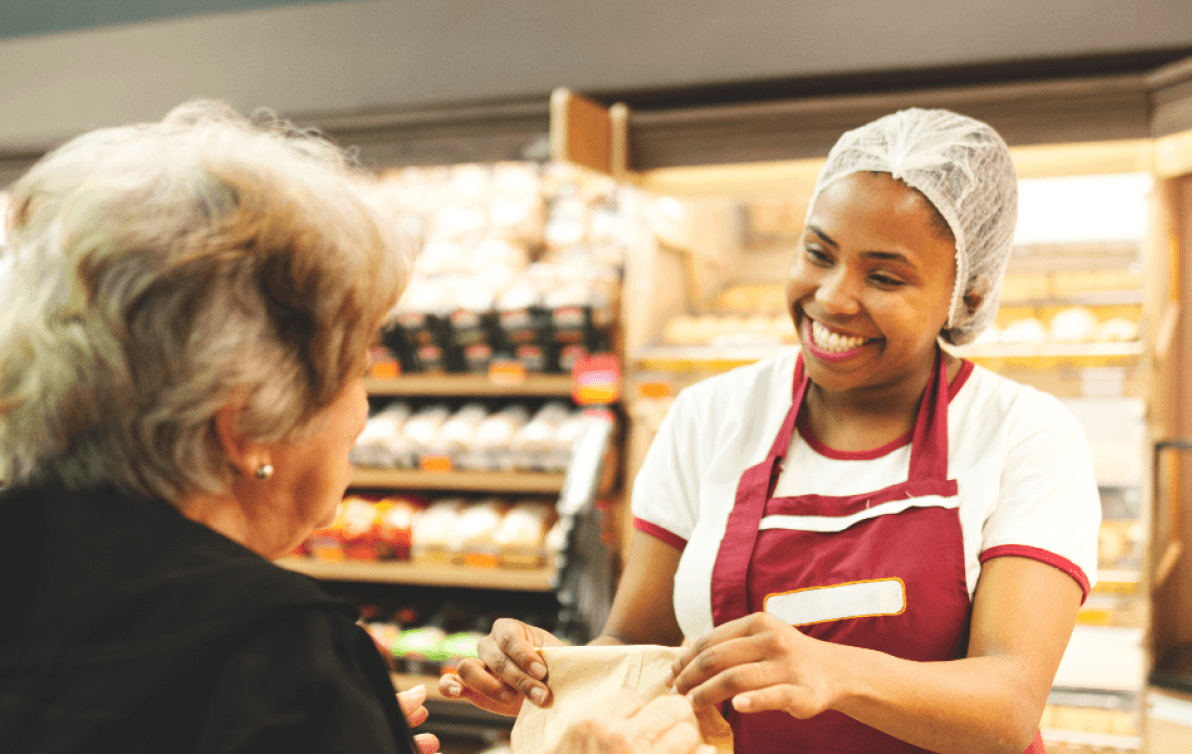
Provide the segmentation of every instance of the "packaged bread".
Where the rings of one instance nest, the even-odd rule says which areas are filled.
[[[499,411],[489,415],[477,426],[470,443],[460,454],[459,468],[467,470],[508,471],[515,469],[510,450],[514,437],[529,420],[529,410],[522,404],[513,404]]]
[[[410,405],[404,402],[396,402],[387,406],[373,416],[369,418],[350,455],[352,463],[363,466],[383,468],[412,468],[417,461],[410,442],[403,431],[403,425],[411,414]]]
[[[1001,332],[1002,342],[1009,343],[1039,344],[1048,341],[1048,330],[1041,321],[1036,318],[1023,318],[1009,323]]]
[[[426,455],[444,456],[452,459],[453,465],[458,464],[465,450],[469,448],[476,430],[489,413],[483,404],[473,402],[464,405],[443,422],[436,433],[424,446]]]
[[[412,561],[420,563],[445,564],[452,563],[454,559],[454,551],[452,546],[458,538],[456,531],[459,524],[460,515],[467,504],[462,498],[450,498],[436,501],[416,513],[411,520],[411,542],[410,549]]]
[[[570,417],[571,408],[559,401],[550,401],[538,410],[529,421],[514,436],[510,449],[513,460],[517,468],[522,470],[545,471],[549,465],[553,465],[551,455],[555,451],[559,427]]]
[[[1104,342],[1126,342],[1138,340],[1138,323],[1122,317],[1114,317],[1102,324],[1098,332],[1098,340]]]
[[[436,404],[422,408],[411,415],[402,426],[403,433],[408,439],[414,452],[420,456],[429,452],[436,442],[440,429],[452,414],[447,406],[442,404]]]
[[[546,538],[557,517],[555,506],[543,501],[530,500],[518,502],[507,511],[492,537],[500,553],[500,566],[510,568],[543,568],[547,560]]]
[[[341,504],[339,514],[341,521],[341,535],[344,554],[347,559],[372,561],[380,559],[379,552],[381,513],[375,505],[373,500],[359,496],[348,496]]]
[[[421,497],[410,495],[396,495],[383,498],[375,504],[380,514],[378,552],[383,559],[408,560],[410,556],[413,517],[427,505],[427,501]]]
[[[500,561],[500,551],[494,536],[510,506],[508,502],[493,498],[469,504],[460,511],[453,533],[453,537],[450,545],[453,552],[453,559],[456,564],[474,567],[496,568]]]
[[[1053,317],[1050,326],[1050,338],[1056,342],[1090,342],[1097,338],[1099,323],[1095,314],[1086,307],[1070,307],[1059,312]]]

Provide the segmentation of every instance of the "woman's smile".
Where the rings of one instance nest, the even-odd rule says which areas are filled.
[[[817,359],[834,362],[844,361],[855,357],[862,353],[867,347],[876,343],[878,339],[849,334],[829,327],[803,313],[802,342],[809,353]]]

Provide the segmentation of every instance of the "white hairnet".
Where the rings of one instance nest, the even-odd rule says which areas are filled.
[[[809,220],[819,194],[832,182],[853,173],[871,171],[888,173],[921,193],[935,206],[953,232],[956,248],[956,276],[947,323],[941,335],[947,342],[958,345],[970,342],[994,320],[998,308],[1001,282],[1010,253],[1017,219],[1017,176],[1007,145],[988,124],[943,109],[915,109],[902,110],[845,133],[832,148],[816,183],[807,214]],[[969,312],[963,298],[968,293],[980,294],[984,299],[975,312]]]

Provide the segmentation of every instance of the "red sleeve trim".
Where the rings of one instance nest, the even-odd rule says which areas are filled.
[[[990,548],[982,552],[979,559],[981,563],[994,558],[1008,556],[1030,558],[1048,564],[1066,573],[1078,583],[1082,590],[1082,604],[1087,598],[1091,589],[1090,579],[1081,568],[1069,560],[1052,552],[1040,548],[1024,545],[1003,545]]]
[[[675,548],[681,552],[685,549],[687,541],[681,537],[657,525],[636,517],[633,520],[633,525],[635,529],[651,536]]]

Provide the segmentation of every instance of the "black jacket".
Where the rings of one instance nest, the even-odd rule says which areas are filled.
[[[187,519],[166,503],[136,501],[112,491],[76,492],[37,488],[0,493],[4,545],[0,545],[0,743],[1,752],[283,752],[408,753],[414,750],[409,730],[398,708],[387,668],[367,634],[355,624],[356,610],[327,597],[312,580],[278,567],[210,529]]]

